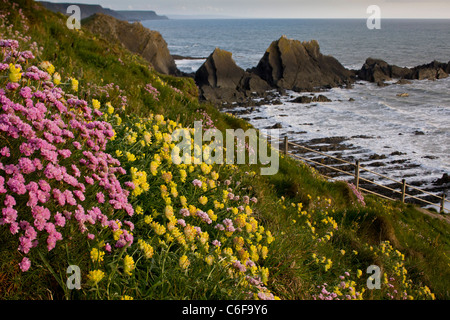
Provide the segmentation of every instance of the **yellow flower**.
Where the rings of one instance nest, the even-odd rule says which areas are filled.
[[[114,107],[110,104],[112,103],[108,102],[106,103],[107,111],[109,114],[113,114],[114,112]]]
[[[73,78],[71,78],[71,84],[72,90],[76,92],[78,91],[78,87],[79,83],[78,80],[77,80]]]
[[[101,105],[99,101],[97,99],[93,99],[92,102],[93,108],[95,109],[99,109]]]
[[[48,61],[44,61],[40,64],[40,68],[44,69],[46,71],[51,75],[55,72],[55,67]]]
[[[136,206],[135,211],[135,213],[139,215],[143,214],[144,211],[141,206]]]
[[[157,235],[162,235],[166,232],[166,228],[162,225],[154,221],[153,220],[150,224],[153,229]]]
[[[61,77],[59,73],[57,72],[56,71],[53,75],[53,82],[55,85],[59,85],[61,82]]]
[[[105,275],[103,271],[99,270],[92,270],[94,271],[90,271],[87,277],[92,286],[94,286],[100,282],[104,277]]]
[[[269,276],[269,272],[268,268],[262,267],[261,270],[261,280],[266,284],[268,281]]]
[[[265,246],[264,245],[261,249],[261,255],[262,259],[266,259],[266,258],[268,254],[268,248]]]
[[[153,176],[155,176],[157,174],[157,170],[159,165],[158,162],[154,161],[152,161],[150,165],[150,170]]]
[[[185,182],[187,177],[187,174],[185,170],[183,169],[181,169],[180,172],[180,178],[181,182]]]
[[[143,138],[145,142],[149,145],[151,144],[151,133],[147,131],[146,130],[143,134]]]
[[[174,217],[174,213],[173,208],[172,206],[166,206],[165,209],[165,214],[166,218],[170,219],[169,220],[173,217]]]
[[[21,79],[22,75],[21,71],[20,73],[20,69],[18,66],[17,68],[11,63],[9,66],[9,72],[10,70],[9,76],[9,80],[12,82],[17,82]]]
[[[212,255],[208,255],[205,259],[205,262],[209,265],[211,266],[212,265],[214,261],[214,257]]]
[[[190,262],[187,256],[185,255],[184,255],[180,257],[179,262],[179,266],[183,269],[187,269],[189,267],[190,263]]]
[[[209,201],[208,200],[206,196],[202,196],[198,199],[200,204],[205,205],[207,205],[205,204]]]
[[[90,253],[91,260],[95,263],[96,262],[101,262],[103,261],[103,257],[105,253],[103,251],[99,251],[97,248],[93,248]]]
[[[126,156],[128,161],[130,162],[134,162],[136,159],[135,155],[129,152],[126,152]]]
[[[121,297],[121,300],[133,300],[133,297],[126,295],[125,295]]]
[[[153,254],[154,254],[154,250],[152,246],[143,240],[141,239],[139,239],[138,242],[140,248],[144,253],[145,257],[148,259],[152,258]]]
[[[346,251],[342,249],[340,251],[341,255],[345,255]]]
[[[161,175],[163,179],[166,182],[164,183],[169,183],[172,179],[173,177],[171,172],[169,172],[163,171]]]
[[[124,259],[124,271],[127,275],[131,275],[133,270],[134,270],[135,266],[134,261],[132,257],[128,255],[126,255]]]
[[[187,200],[185,196],[180,196],[180,199],[179,197],[181,205],[184,207],[187,205]]]

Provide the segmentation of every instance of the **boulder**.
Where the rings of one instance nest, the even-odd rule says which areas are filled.
[[[397,79],[404,80],[396,83],[400,84],[409,83],[404,79],[417,80],[422,80],[427,79],[431,80],[440,79],[448,77],[450,67],[449,66],[450,62],[447,64],[434,61],[428,64],[417,66],[413,68],[400,67],[395,65],[391,65],[383,60],[379,59],[368,58],[360,70],[358,71],[357,75],[359,79],[377,83],[380,84],[393,79]]]
[[[353,81],[353,73],[342,66],[335,58],[321,54],[318,42],[314,40],[306,42],[301,42],[297,40],[293,40],[282,36],[279,40],[272,42],[257,66],[249,71],[257,75],[274,88],[279,88],[298,91],[311,91],[320,88],[328,88],[347,85]]]
[[[431,80],[440,79],[448,77],[448,73],[446,71],[448,67],[448,65],[444,63],[441,63],[437,61],[432,61],[431,63],[422,65],[412,68],[412,72],[411,77],[413,79],[423,80],[426,79]]]
[[[248,100],[255,95],[260,96],[264,95],[266,91],[271,89],[267,83],[255,74],[250,74],[238,66],[236,64],[232,57],[232,53],[218,48],[211,54],[195,74],[195,81],[200,90],[200,98],[216,103],[231,102],[243,102]]]
[[[390,65],[385,61],[380,59],[368,58],[365,62],[361,69],[358,73],[358,77],[362,80],[378,83],[391,80],[393,78],[407,78],[411,75],[411,70],[407,68],[402,68],[394,65]]]
[[[294,103],[300,103],[304,104],[314,102],[331,102],[332,100],[323,95],[319,95],[317,96],[312,97],[308,96],[301,96],[289,101],[289,102]]]
[[[154,68],[158,72],[163,74],[178,75],[179,71],[165,41],[159,32],[150,30],[146,28],[139,22],[130,23],[120,20],[108,15],[97,13],[83,21],[83,26],[94,34],[98,34],[111,42],[116,42],[122,45],[127,49],[132,52],[140,55],[148,61]]]

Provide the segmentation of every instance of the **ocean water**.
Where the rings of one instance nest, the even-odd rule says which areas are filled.
[[[302,143],[316,138],[335,137],[347,137],[346,143],[356,148],[349,148],[348,152],[363,158],[373,154],[387,155],[384,166],[376,168],[376,171],[394,178],[411,177],[406,180],[419,179],[424,184],[419,187],[430,187],[434,181],[445,173],[450,173],[450,78],[433,81],[414,81],[410,84],[381,87],[365,82],[359,82],[351,89],[336,88],[323,93],[333,101],[327,103],[295,104],[289,102],[296,93],[291,92],[289,96],[281,98],[282,105],[267,105],[259,107],[245,116],[256,128],[267,128],[276,123],[282,123],[281,133],[289,133],[290,139]],[[231,52],[237,64],[244,69],[255,67],[271,42],[285,35],[289,38],[305,41],[313,39],[318,40],[322,53],[334,56],[347,68],[359,70],[368,57],[378,58],[399,66],[413,67],[436,60],[447,63],[450,59],[450,20],[382,20],[380,30],[368,30],[365,20],[278,19],[252,20],[185,20],[143,21],[144,26],[162,33],[172,54],[202,58],[207,57],[217,46]],[[195,72],[205,60],[177,60],[178,67],[185,72]],[[404,165],[389,165],[403,159]],[[409,97],[397,97],[398,93],[408,93]],[[390,155],[394,152],[401,152],[398,156]],[[230,111],[243,111],[238,108]]]

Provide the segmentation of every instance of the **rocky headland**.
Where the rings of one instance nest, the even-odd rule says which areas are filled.
[[[140,55],[148,61],[154,68],[158,72],[163,74],[180,75],[178,68],[176,66],[175,61],[171,55],[166,42],[160,33],[146,28],[139,22],[130,23],[126,21],[120,20],[109,15],[97,13],[82,21],[82,26],[94,33],[100,35],[108,41],[121,44],[127,49],[132,52]]]

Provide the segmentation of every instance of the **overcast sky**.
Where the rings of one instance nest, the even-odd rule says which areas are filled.
[[[104,7],[119,10],[153,10],[162,15],[206,15],[255,18],[368,18],[370,14],[366,12],[368,5],[378,5],[381,10],[381,18],[441,18],[450,19],[450,0],[321,0],[130,0],[126,1],[122,0],[46,0],[53,2],[69,2],[99,4]]]

